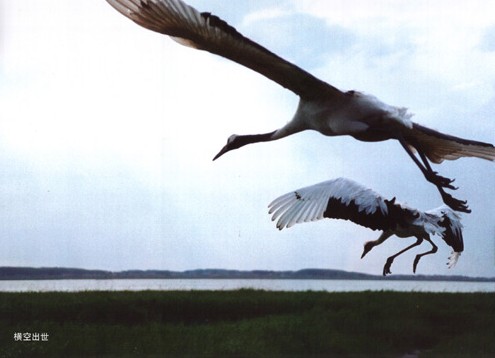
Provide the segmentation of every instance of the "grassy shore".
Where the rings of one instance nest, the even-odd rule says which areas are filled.
[[[396,357],[419,350],[422,356],[495,356],[495,295],[491,293],[411,293],[389,292],[334,293],[314,292],[273,292],[249,290],[238,291],[114,292],[51,293],[0,293],[0,356],[92,356],[96,355],[125,356],[171,355],[176,356],[212,356],[226,355],[245,356],[387,356]],[[14,333],[48,333],[48,341],[15,341]]]

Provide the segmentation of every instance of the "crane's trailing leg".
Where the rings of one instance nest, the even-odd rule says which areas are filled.
[[[425,154],[420,150],[416,147],[415,147],[423,163],[427,173],[429,173],[430,178],[426,178],[429,179],[427,180],[433,183],[452,190],[456,190],[459,188],[452,185],[451,184],[456,180],[440,176],[437,172],[432,169],[428,160]]]
[[[443,202],[454,210],[469,213],[471,212],[467,205],[467,201],[460,200],[455,198],[448,193],[446,193],[441,185],[435,184],[437,188],[441,195]],[[418,149],[418,153],[424,164],[427,171],[434,173],[436,176],[436,172],[433,171],[424,153],[419,150]],[[459,189],[451,185],[448,188],[455,190]],[[444,178],[450,181],[449,185],[456,179],[450,179]]]
[[[420,260],[423,256],[436,253],[438,249],[437,247],[430,238],[426,237],[424,238],[428,241],[429,241],[432,246],[432,249],[429,251],[417,255],[413,263],[413,272],[416,273],[417,264],[418,264]]]
[[[417,151],[423,163],[421,163],[411,150],[408,143],[403,138],[399,138],[399,141],[405,150],[422,172],[426,179],[436,186],[445,204],[452,208],[454,210],[467,213],[471,212],[467,205],[467,201],[454,198],[451,194],[445,192],[444,188],[453,190],[457,190],[458,188],[452,185],[455,179],[450,179],[439,175],[436,171],[433,171],[425,155],[420,148],[414,147]]]
[[[391,274],[391,270],[390,269],[393,262],[395,258],[414,247],[420,245],[424,239],[425,238],[419,237],[417,237],[417,241],[413,244],[409,246],[395,254],[389,257],[386,262],[383,269],[383,276],[386,276],[387,274]]]
[[[445,192],[441,187],[437,186],[438,189],[441,195],[443,202],[451,208],[456,211],[464,212],[466,213],[470,213],[471,211],[468,206],[466,200],[462,200],[454,198],[451,194]]]

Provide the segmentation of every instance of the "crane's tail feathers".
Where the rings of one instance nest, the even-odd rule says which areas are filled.
[[[455,160],[462,157],[475,157],[488,160],[495,161],[495,148],[492,144],[465,139],[441,133],[437,131],[427,128],[416,123],[413,123],[413,127],[406,133],[405,138],[411,147],[417,147],[426,155],[428,159],[434,163],[440,163],[444,160]]]
[[[457,252],[453,251],[448,259],[448,261],[447,265],[449,269],[453,268],[456,264],[461,254],[461,252]]]
[[[453,250],[452,258],[457,262],[456,254],[458,257],[464,249],[463,236],[463,231],[462,233],[463,226],[461,222],[461,215],[445,205],[443,205],[438,208],[427,211],[426,213],[442,218],[437,223],[439,231],[437,232],[442,238]],[[432,232],[436,231],[438,229],[434,229]]]

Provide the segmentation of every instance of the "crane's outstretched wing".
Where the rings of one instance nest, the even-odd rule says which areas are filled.
[[[121,13],[143,27],[170,36],[181,44],[198,49],[205,50],[237,62],[261,74],[287,88],[306,99],[318,98],[324,94],[343,98],[344,93],[289,62],[281,58],[253,41],[245,37],[234,28],[218,17],[206,12],[200,12],[180,0],[107,0],[108,3]]]
[[[278,219],[277,226],[280,230],[298,223],[320,220],[324,218],[330,218],[350,220],[357,224],[376,230],[385,230],[394,229],[399,225],[404,225],[419,215],[417,211],[395,203],[395,198],[391,200],[386,200],[374,191],[346,178],[338,178],[307,187],[299,189],[281,196],[269,204],[269,214],[273,213],[272,222]]]

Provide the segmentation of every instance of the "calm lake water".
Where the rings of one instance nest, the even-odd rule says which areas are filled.
[[[277,291],[325,291],[329,292],[362,291],[370,290],[375,291],[387,290],[409,292],[495,292],[495,282],[465,282],[443,281],[405,281],[357,280],[274,280],[264,279],[260,280],[250,279],[129,279],[120,279],[118,280],[44,280],[0,281],[0,292],[59,291],[75,292],[80,291],[117,291],[128,290],[132,291],[151,290],[235,290],[244,288]]]

